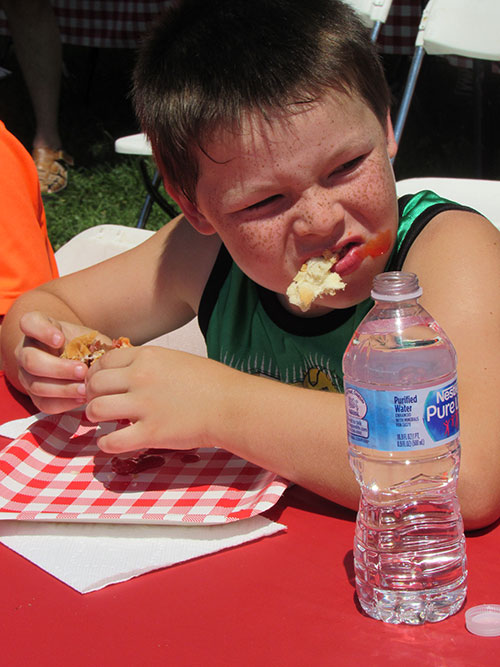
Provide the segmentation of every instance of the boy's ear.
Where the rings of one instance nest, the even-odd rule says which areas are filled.
[[[387,114],[386,129],[386,139],[388,155],[391,160],[395,158],[398,148],[398,146],[395,139],[393,127],[391,118],[389,110]]]
[[[181,209],[185,217],[192,226],[200,233],[204,235],[212,235],[217,232],[195,205],[184,195],[173,188],[165,177],[162,170],[160,170],[162,174],[164,187],[166,191],[177,203]]]
[[[188,222],[200,233],[204,235],[212,235],[216,233],[216,231],[211,224],[199,210],[197,206],[190,201],[185,195],[181,195],[177,193],[175,197],[171,195],[177,202]]]

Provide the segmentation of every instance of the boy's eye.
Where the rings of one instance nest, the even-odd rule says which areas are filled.
[[[365,156],[361,155],[343,164],[332,172],[331,176],[332,175],[347,173],[351,171],[361,163]]]
[[[256,210],[260,208],[264,207],[278,200],[283,196],[281,195],[274,195],[269,197],[247,207],[246,208],[245,210]]]

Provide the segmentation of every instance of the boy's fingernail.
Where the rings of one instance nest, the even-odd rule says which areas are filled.
[[[62,334],[60,333],[55,333],[52,338],[52,342],[55,347],[57,347],[61,346],[64,341],[64,338]]]
[[[86,394],[86,386],[84,383],[77,385],[77,390],[80,395],[85,396]]]
[[[83,365],[79,365],[75,367],[74,371],[74,375],[76,379],[83,379],[85,375],[86,369],[87,368]]]

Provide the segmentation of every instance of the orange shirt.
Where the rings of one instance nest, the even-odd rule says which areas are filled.
[[[0,285],[0,320],[18,296],[29,289],[58,276],[55,258],[47,233],[46,221],[36,168],[30,155],[20,142],[6,129],[4,124],[0,121]]]

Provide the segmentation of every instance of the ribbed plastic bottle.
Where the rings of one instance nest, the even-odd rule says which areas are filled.
[[[375,276],[372,293],[375,304],[356,330],[344,355],[343,363],[350,464],[360,485],[361,495],[354,540],[354,562],[357,594],[363,610],[371,616],[389,623],[419,624],[439,621],[458,611],[465,600],[467,572],[464,532],[456,490],[460,459],[459,420],[455,350],[443,330],[417,301],[422,292],[415,274],[402,272],[388,272]]]

